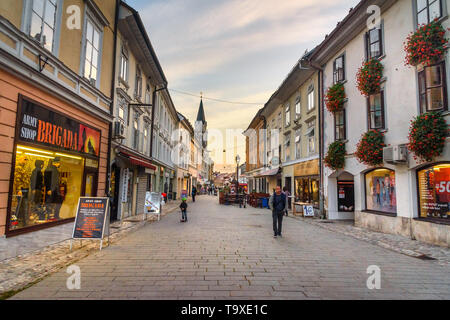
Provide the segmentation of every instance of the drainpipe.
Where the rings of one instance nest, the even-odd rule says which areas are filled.
[[[319,210],[321,219],[326,219],[326,216],[324,206],[323,173],[323,165],[324,145],[323,141],[324,137],[324,129],[323,108],[323,104],[322,89],[324,86],[323,71],[325,70],[319,66],[312,61],[308,61],[309,65],[313,68],[318,71],[318,92],[319,106],[318,110],[319,126]]]
[[[112,101],[110,105],[110,115],[113,116],[114,112],[115,83],[117,61],[116,57],[117,51],[117,37],[118,23],[120,4],[120,0],[116,0],[115,17],[114,24],[113,57],[112,79],[111,82],[111,89],[110,93]],[[108,139],[107,162],[107,169],[106,176],[107,174],[106,188],[105,193],[107,197],[110,197],[111,179],[111,152],[113,125],[112,123],[109,123],[109,135]]]

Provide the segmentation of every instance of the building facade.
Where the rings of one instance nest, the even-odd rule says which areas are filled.
[[[73,221],[79,196],[107,196],[108,154],[112,103],[111,86],[114,55],[114,34],[116,1],[76,1],[80,14],[68,22],[71,16],[67,11],[72,2],[63,0],[43,1],[22,0],[18,1],[7,0],[0,3],[0,216],[0,235],[12,236]]]
[[[409,67],[404,64],[405,52],[402,46],[408,35],[416,30],[420,24],[426,24],[437,18],[446,31],[449,26],[448,17],[449,1],[361,1],[313,53],[311,60],[323,69],[324,89],[338,82],[344,85],[347,98],[343,110],[333,114],[324,110],[324,152],[333,141],[343,141],[346,147],[345,168],[336,171],[324,167],[325,208],[329,219],[355,219],[355,225],[382,232],[397,234],[435,244],[450,245],[449,209],[447,199],[450,190],[445,187],[450,175],[450,157],[449,138],[446,139],[443,153],[432,161],[419,163],[406,148],[411,120],[424,112],[433,111],[441,113],[449,124],[450,117],[448,110],[449,56],[448,51],[442,60],[428,67]],[[384,156],[380,166],[368,166],[358,161],[354,153],[362,135],[371,129],[384,133],[384,143],[389,147],[396,147],[405,151],[398,162]],[[361,64],[371,58],[378,59],[384,68],[380,92],[366,97],[357,90],[356,75]],[[367,7],[373,3],[381,7],[381,20],[377,26],[367,25]]]

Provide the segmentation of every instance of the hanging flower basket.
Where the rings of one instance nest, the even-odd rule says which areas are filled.
[[[336,170],[344,168],[345,164],[345,154],[346,152],[345,147],[345,143],[341,141],[335,141],[328,146],[328,151],[326,156],[324,160],[326,166],[334,170]]]
[[[375,166],[379,165],[383,163],[383,148],[386,146],[384,142],[384,135],[382,132],[375,130],[371,130],[363,134],[361,139],[357,145],[357,149],[355,154],[358,161],[365,164],[369,166]]]
[[[334,113],[334,112],[342,110],[344,105],[344,101],[346,97],[345,92],[344,85],[341,83],[336,83],[336,84],[328,88],[325,99],[326,106],[329,112]]]
[[[380,92],[380,82],[383,75],[383,66],[378,59],[372,59],[364,63],[359,69],[357,75],[357,86],[362,95],[367,96],[372,94],[376,94]]]
[[[447,48],[447,43],[448,41],[445,37],[445,30],[436,18],[435,20],[425,25],[419,27],[416,32],[410,34],[407,38],[404,47],[406,54],[405,64],[407,65],[416,66],[420,64],[427,66],[438,62],[442,59]]]
[[[446,137],[449,132],[449,127],[444,118],[440,113],[433,112],[429,112],[417,116],[411,123],[409,138],[408,148],[414,155],[415,160],[430,162],[435,157],[439,156],[443,152]]]

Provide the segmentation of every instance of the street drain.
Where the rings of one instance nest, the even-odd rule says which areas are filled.
[[[420,255],[415,257],[422,260],[438,260],[434,258],[424,254]]]

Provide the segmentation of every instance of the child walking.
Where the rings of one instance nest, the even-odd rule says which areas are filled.
[[[182,198],[182,204],[181,202],[180,207],[182,214],[182,218],[180,222],[187,222],[187,208],[188,206],[186,202],[187,199],[186,198]]]

